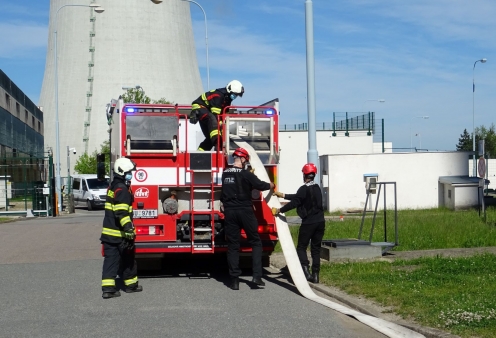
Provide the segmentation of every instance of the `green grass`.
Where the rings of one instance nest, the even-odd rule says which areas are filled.
[[[337,287],[351,294],[361,295],[374,300],[385,306],[392,307],[394,312],[408,319],[413,319],[422,325],[438,328],[465,337],[496,337],[496,255],[485,254],[462,258],[435,257],[410,260],[397,260],[392,263],[383,261],[334,263],[323,264],[321,271],[321,282]],[[398,212],[398,230],[399,244],[393,251],[483,247],[496,246],[496,209],[490,208],[487,212],[487,224],[479,215],[478,210],[455,211],[444,209],[416,210],[403,210]],[[354,218],[344,213],[344,221],[327,221],[324,239],[357,238],[361,222],[361,217]],[[384,217],[383,211],[377,215],[372,241],[384,241],[384,220],[386,218],[387,241],[394,242],[394,212],[388,211]],[[361,238],[368,240],[372,224],[371,214],[367,214],[364,224]],[[293,242],[297,241],[299,226],[290,226]],[[282,251],[279,243],[275,251]]]
[[[457,258],[432,257],[409,260],[399,260],[392,263],[382,262],[358,263],[354,262],[325,264],[321,267],[321,280],[324,284],[335,286],[351,294],[361,295],[374,300],[384,306],[392,307],[395,312],[405,318],[415,319],[420,324],[444,330],[465,337],[496,337],[496,255],[484,254],[471,257]]]
[[[431,209],[427,210],[406,210],[398,211],[398,245],[392,251],[402,251],[436,249],[455,248],[464,248],[496,246],[496,229],[494,225],[484,223],[477,210],[455,211],[444,209]],[[344,221],[327,221],[324,239],[358,238],[361,222],[361,217],[344,215]],[[376,242],[385,241],[384,234],[384,216],[381,212],[376,218],[372,241]],[[387,236],[386,241],[395,243],[394,220],[394,212],[388,211],[386,215],[386,222]],[[368,240],[372,224],[372,216],[368,213],[363,226],[361,239]],[[296,244],[299,226],[290,226],[290,230]],[[489,209],[487,214],[488,220],[495,219],[496,209]],[[281,252],[279,243],[276,247],[276,252]]]

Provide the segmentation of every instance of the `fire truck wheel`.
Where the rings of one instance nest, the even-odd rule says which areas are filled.
[[[87,200],[87,207],[88,211],[92,211],[93,210],[93,206],[91,201],[89,200]]]

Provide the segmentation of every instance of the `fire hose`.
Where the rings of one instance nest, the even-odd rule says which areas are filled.
[[[397,324],[353,310],[324,298],[317,296],[310,287],[303,273],[286,219],[283,214],[279,214],[275,217],[278,236],[288,268],[294,283],[300,293],[303,297],[346,315],[353,317],[364,324],[389,337],[419,338],[425,336],[421,334]],[[270,180],[263,164],[254,150],[249,144],[231,135],[231,137],[238,146],[247,150],[250,156],[250,163],[253,169],[255,169],[254,173],[260,180],[269,182]],[[263,191],[263,196],[269,207],[279,209],[281,205],[278,198],[270,191]]]

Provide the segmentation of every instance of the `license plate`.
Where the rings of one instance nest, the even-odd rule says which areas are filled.
[[[158,209],[139,209],[137,210],[133,210],[133,218],[157,218],[158,213],[157,210]]]

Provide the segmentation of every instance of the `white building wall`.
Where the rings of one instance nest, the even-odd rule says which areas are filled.
[[[397,188],[397,205],[399,209],[418,209],[439,207],[439,186],[438,181],[440,176],[461,176],[466,175],[468,168],[468,163],[465,152],[439,152],[433,153],[429,152],[421,153],[413,153],[397,153],[342,155],[329,155],[321,156],[322,173],[327,174],[328,181],[323,183],[327,201],[327,209],[331,211],[357,209],[363,209],[366,197],[365,186],[363,175],[370,173],[378,173],[378,182],[396,182]],[[393,207],[394,201],[393,188],[391,184],[386,190],[387,196],[387,208]],[[381,196],[379,207],[383,207],[383,200]],[[375,199],[377,195],[373,195],[372,201],[375,206]],[[380,195],[384,196],[384,188]]]
[[[294,193],[303,183],[301,168],[307,163],[308,139],[308,131],[280,131],[279,136],[280,158],[278,189],[283,192],[288,193]],[[350,132],[350,136],[345,136],[343,132],[337,132],[337,136],[332,136],[332,131],[317,131],[317,150],[319,155],[326,154],[364,154],[373,153],[377,147],[373,142],[373,136],[368,136],[366,132]],[[382,144],[379,149],[382,151]]]
[[[486,164],[487,178],[490,182],[490,183],[488,187],[490,189],[496,189],[496,159],[490,159],[486,161]],[[473,171],[473,165],[472,167],[473,160],[469,158],[468,175],[472,177]],[[467,155],[468,157],[468,153],[466,153]]]
[[[477,199],[478,191],[479,193],[478,187],[466,187],[458,186],[456,187],[452,187],[452,192],[454,195],[454,209],[462,209],[471,207],[478,203]]]
[[[101,0],[97,2],[105,8],[105,13],[96,14],[94,45],[93,94],[91,98],[91,112],[88,149],[89,154],[100,149],[100,145],[108,138],[108,127],[105,115],[106,103],[123,93],[122,87],[140,85],[148,96],[157,100],[163,97],[175,103],[189,104],[203,92],[196,56],[190,14],[190,3],[183,1],[165,1],[157,6],[150,1],[122,0]],[[67,146],[75,147],[80,155],[84,152],[85,146],[83,141],[84,124],[87,119],[87,93],[90,87],[88,80],[89,68],[87,63],[91,60],[90,43],[90,32],[92,25],[90,21],[91,8],[67,6],[58,12],[57,37],[60,149],[62,176],[67,172],[65,156]],[[44,107],[45,147],[52,147],[55,153],[55,129],[54,36],[56,11],[63,5],[74,4],[73,0],[50,0],[50,12],[49,33],[45,73],[41,92],[39,105]],[[73,166],[76,159],[71,159]]]

